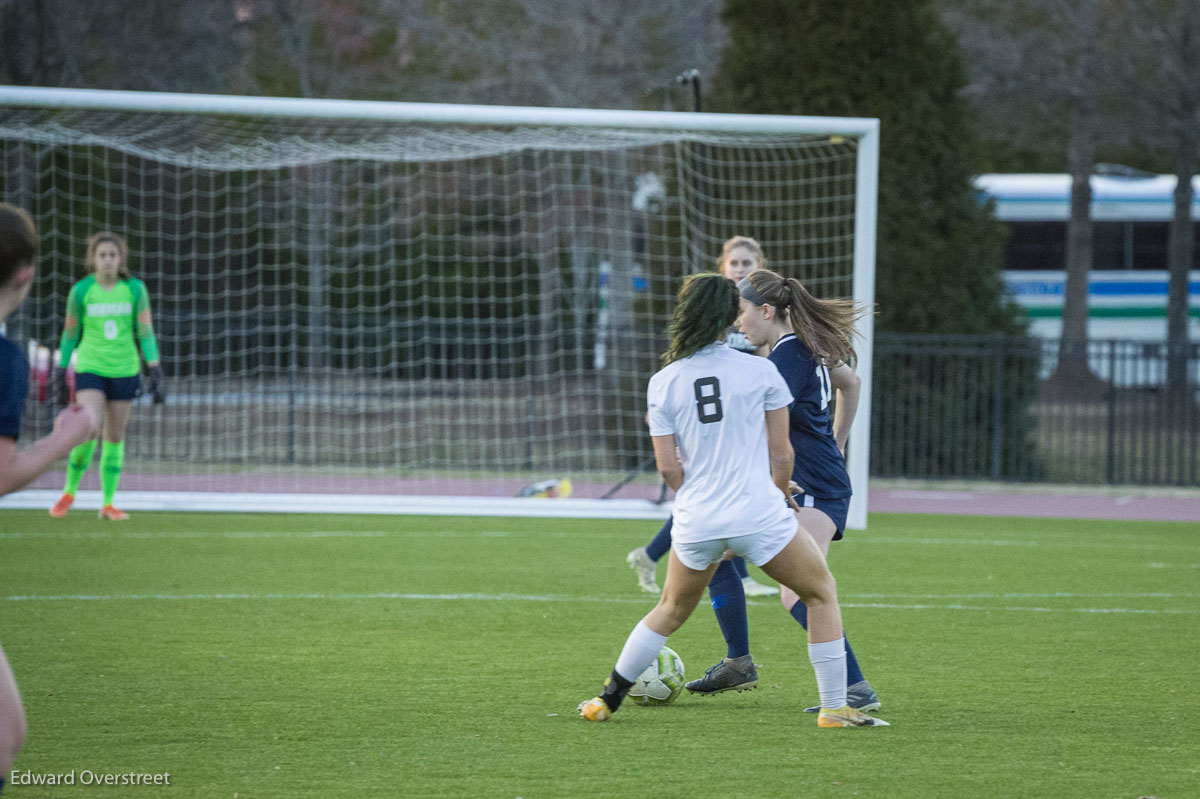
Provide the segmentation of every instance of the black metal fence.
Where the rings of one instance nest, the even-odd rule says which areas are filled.
[[[1200,344],[1169,351],[1164,343],[1123,340],[1092,341],[1067,350],[1067,357],[1088,363],[1090,378],[1071,382],[1054,379],[1059,357],[1059,340],[983,336],[879,335],[875,339],[872,427],[871,474],[882,477],[1040,481],[1065,483],[1200,486]],[[1187,381],[1167,392],[1168,367],[1173,357]]]

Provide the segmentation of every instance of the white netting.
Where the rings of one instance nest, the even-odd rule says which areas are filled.
[[[129,240],[132,269],[149,287],[170,395],[166,406],[138,406],[129,430],[123,488],[506,494],[535,478],[571,477],[579,493],[595,495],[644,462],[650,453],[643,417],[645,380],[657,367],[671,300],[684,274],[712,267],[726,237],[749,234],[763,241],[772,269],[800,277],[818,294],[850,296],[852,287],[857,139],[851,136],[694,132],[596,127],[455,125],[8,107],[0,114],[1,198],[28,208],[40,225],[41,275],[26,305],[8,321],[9,338],[55,347],[60,333],[67,289],[82,276],[85,239],[99,228],[117,231]],[[26,418],[31,437],[48,429],[53,409],[33,395]],[[54,473],[37,485],[58,487]]]

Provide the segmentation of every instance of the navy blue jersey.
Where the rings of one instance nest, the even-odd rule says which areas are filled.
[[[769,356],[784,378],[795,399],[789,408],[789,434],[795,457],[792,479],[810,495],[820,498],[839,498],[851,496],[852,491],[844,459],[834,439],[829,404],[832,393],[829,372],[798,339],[794,334],[787,334],[775,344]]]
[[[25,356],[18,347],[0,334],[0,436],[18,439],[20,432],[23,413],[28,387],[29,365]]]

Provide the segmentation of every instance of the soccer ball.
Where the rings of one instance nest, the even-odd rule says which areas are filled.
[[[680,695],[685,683],[685,671],[683,662],[677,653],[664,645],[653,663],[642,672],[630,690],[629,695],[636,704],[643,706],[654,706],[671,704]]]

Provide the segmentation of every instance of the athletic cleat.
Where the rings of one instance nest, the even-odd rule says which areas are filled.
[[[684,685],[690,693],[709,695],[732,690],[740,692],[754,689],[758,683],[756,668],[750,655],[734,659],[724,658],[706,671],[703,677],[688,682]]]
[[[761,584],[748,575],[742,579],[744,592],[747,597],[767,597],[776,596],[780,593],[778,588]]]
[[[604,721],[608,719],[612,716],[612,712],[601,697],[596,697],[579,704],[577,708],[581,717],[589,721],[596,722]]]
[[[847,687],[847,702],[849,706],[864,712],[876,711],[882,706],[879,698],[866,679]],[[817,713],[821,710],[820,705],[806,708],[804,712],[811,713]]]
[[[51,509],[49,509],[49,515],[55,518],[64,518],[67,514],[74,501],[74,496],[70,494],[64,493]]]
[[[118,521],[123,521],[129,518],[127,513],[116,508],[112,505],[108,505],[100,509],[98,516],[101,520]]]
[[[662,593],[656,581],[656,563],[648,557],[645,547],[640,547],[629,552],[626,559],[628,564],[637,574],[638,583],[641,590],[648,593],[657,594]]]
[[[888,722],[876,717],[867,714],[853,707],[847,705],[837,709],[821,708],[818,718],[818,726],[824,728],[856,727],[865,726],[891,726]]]

